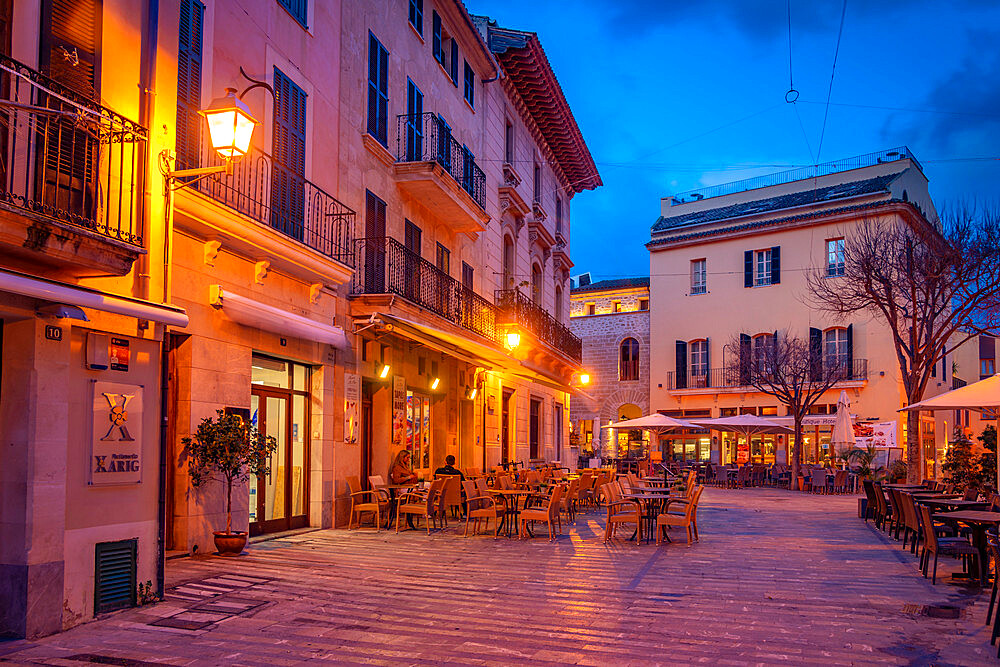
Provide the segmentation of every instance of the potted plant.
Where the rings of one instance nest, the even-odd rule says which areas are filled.
[[[227,556],[240,554],[246,545],[248,535],[246,531],[233,532],[231,506],[233,483],[246,481],[251,476],[267,475],[270,471],[270,457],[278,446],[274,437],[264,435],[255,427],[238,415],[218,410],[216,418],[206,418],[202,420],[193,436],[181,439],[190,458],[189,472],[193,486],[198,487],[211,479],[220,479],[225,483],[226,499],[226,530],[214,532],[215,544],[220,555]]]

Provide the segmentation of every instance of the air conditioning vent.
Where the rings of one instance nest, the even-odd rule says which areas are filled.
[[[136,604],[136,579],[137,539],[95,544],[95,613],[101,613],[132,606]]]

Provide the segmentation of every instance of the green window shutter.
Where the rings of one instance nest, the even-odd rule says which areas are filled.
[[[683,389],[687,387],[687,366],[688,362],[687,355],[687,342],[678,340],[675,344],[676,351],[675,358],[676,363],[675,378],[675,389]]]
[[[136,605],[136,582],[137,538],[113,542],[99,543],[95,545],[95,613],[97,614]]]
[[[432,50],[433,56],[438,62],[443,64],[442,31],[442,24],[440,16],[436,11],[432,11]]]
[[[388,84],[387,80],[388,60],[388,52],[373,34],[369,33],[368,95],[367,104],[367,132],[384,146],[388,147]]]
[[[823,372],[823,333],[819,328],[810,327],[809,333],[810,376],[813,381],[818,381],[822,378]]]
[[[308,29],[308,21],[307,0],[278,0],[279,4],[284,7],[295,20],[304,28]]]
[[[274,73],[274,90],[275,94],[272,137],[273,142],[271,208],[271,226],[296,239],[302,240],[304,236],[304,187],[306,108],[306,93],[276,67]]]
[[[744,287],[747,288],[753,287],[754,270],[753,261],[753,250],[748,250],[744,252]]]
[[[178,75],[176,129],[176,169],[194,168],[200,166],[199,154],[202,120],[199,112],[201,105],[203,28],[204,5],[198,0],[181,0],[179,20]]]
[[[771,285],[780,284],[780,246],[771,247]]]
[[[40,58],[42,70],[55,80],[89,99],[99,99],[99,54],[101,41],[102,7],[100,0],[44,0],[42,8],[42,33]]]

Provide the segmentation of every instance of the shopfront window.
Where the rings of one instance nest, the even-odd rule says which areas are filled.
[[[429,397],[408,390],[406,407],[407,423],[406,448],[411,452],[412,468],[430,468],[430,430]]]

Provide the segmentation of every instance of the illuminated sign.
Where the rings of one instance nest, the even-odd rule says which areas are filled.
[[[90,466],[90,484],[95,485],[134,484],[141,482],[143,391],[142,386],[104,382],[93,382],[94,392],[92,406],[92,428]]]

